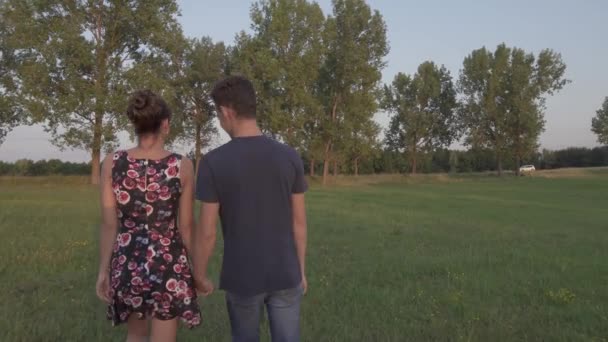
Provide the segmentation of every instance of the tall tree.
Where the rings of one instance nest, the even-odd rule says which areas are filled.
[[[212,120],[215,114],[210,94],[214,83],[226,74],[228,66],[228,56],[226,48],[222,42],[215,43],[208,36],[203,38],[190,40],[182,58],[181,75],[176,89],[182,115],[183,130],[181,140],[187,142],[194,142],[194,155],[197,165],[201,158],[203,149],[217,136],[217,130]]]
[[[561,89],[569,81],[564,78],[566,67],[562,60],[560,55],[550,50],[542,50],[537,58],[532,54],[514,47],[511,52],[511,57],[506,84],[500,87],[504,89],[504,105],[507,115],[509,147],[515,159],[515,170],[519,175],[519,169],[524,159],[532,157],[538,150],[538,142],[540,135],[544,130],[544,123],[545,95],[549,95]]]
[[[318,4],[304,0],[264,0],[255,3],[251,8],[252,36],[242,33],[238,36],[235,51],[235,71],[248,75],[255,83],[259,101],[258,106],[258,119],[263,130],[301,150],[309,148],[311,132],[306,130],[314,130],[316,118],[322,109],[316,95],[316,87],[323,50],[321,36],[325,18]]]
[[[169,55],[168,50],[181,36],[181,29],[176,19],[178,8],[174,0],[129,1],[77,0],[32,1],[8,0],[2,5],[2,15],[19,43],[16,47],[19,58],[19,76],[22,87],[20,96],[25,110],[38,122],[42,122],[53,137],[53,143],[59,147],[81,148],[90,152],[92,161],[91,180],[96,185],[99,180],[101,149],[112,149],[117,141],[116,133],[123,127],[125,120],[118,114],[123,112],[128,94],[133,86],[126,84],[130,73],[142,60],[153,61]]]
[[[505,83],[507,72],[509,55],[510,51],[505,45],[499,45],[494,53],[488,51],[485,47],[474,51],[464,59],[459,82],[459,86],[463,99],[461,109],[462,119],[467,135],[464,142],[475,149],[490,148],[495,152],[498,174],[502,174],[502,164],[504,156],[508,151],[507,119],[506,112],[503,108],[500,85]]]
[[[386,26],[380,12],[371,10],[364,0],[333,0],[333,15],[328,18],[324,33],[324,43],[328,50],[321,68],[320,83],[320,96],[326,115],[321,121],[320,137],[323,145],[323,184],[327,184],[330,162],[336,160],[343,153],[338,144],[344,136],[346,123],[353,120],[366,121],[371,121],[377,109],[377,91],[381,77],[381,71],[385,65],[384,57],[388,54],[389,48],[386,36]]]
[[[25,117],[18,100],[19,84],[16,72],[16,62],[17,56],[14,50],[15,42],[13,33],[4,17],[3,11],[0,11],[0,145],[2,144],[7,134],[16,126],[25,122]]]
[[[345,136],[346,146],[345,155],[349,162],[352,163],[352,170],[355,176],[359,176],[359,167],[362,161],[373,158],[378,154],[381,148],[378,138],[380,131],[379,125],[374,120],[367,120],[365,121],[350,121],[347,130],[348,134]]]
[[[504,157],[514,157],[518,166],[522,159],[536,150],[540,134],[544,128],[544,113],[545,97],[561,89],[569,81],[563,78],[566,67],[560,55],[550,50],[543,50],[537,58],[533,55],[516,48],[512,49],[501,43],[493,53],[484,48],[474,51],[465,58],[460,76],[459,85],[463,97],[461,117],[467,133],[466,143],[476,148],[491,148],[495,153],[498,172],[502,173]]]
[[[439,68],[433,62],[427,61],[420,65],[416,74],[412,78],[402,73],[397,74],[391,86],[385,86],[383,108],[393,114],[386,137],[387,145],[395,151],[404,151],[409,158],[411,170],[414,175],[417,171],[418,154],[427,153],[441,147],[447,147],[458,138],[458,119],[455,110],[457,106],[455,89],[449,71],[444,67]]]
[[[597,110],[596,115],[592,120],[592,131],[596,134],[598,138],[598,142],[605,145],[608,145],[608,97],[606,97],[601,108]]]

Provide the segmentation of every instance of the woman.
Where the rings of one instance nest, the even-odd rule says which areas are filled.
[[[149,90],[135,92],[129,102],[127,115],[134,127],[138,140],[138,147],[109,154],[103,162],[101,180],[102,223],[100,249],[100,266],[96,289],[98,297],[109,303],[108,318],[116,325],[128,322],[128,341],[145,341],[149,336],[151,341],[175,341],[178,318],[190,328],[200,324],[201,318],[187,252],[191,251],[191,234],[193,226],[193,198],[194,178],[192,161],[164,149],[164,142],[169,132],[170,110],[163,99]]]

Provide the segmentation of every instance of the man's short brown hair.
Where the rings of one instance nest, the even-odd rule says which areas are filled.
[[[256,118],[256,97],[253,85],[248,79],[242,76],[230,76],[217,82],[211,92],[211,97],[214,102],[217,109],[221,106],[232,108],[236,113],[238,117],[247,118]]]

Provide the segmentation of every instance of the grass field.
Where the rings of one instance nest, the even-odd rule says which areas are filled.
[[[547,174],[543,177],[502,178],[474,176],[456,178],[447,176],[410,178],[396,177],[343,180],[343,186],[327,189],[313,188],[308,197],[309,227],[309,292],[303,305],[303,341],[608,341],[608,170],[594,170]],[[104,316],[105,308],[93,295],[97,261],[96,234],[98,215],[96,189],[83,184],[61,185],[60,179],[50,180],[0,179],[0,341],[98,341],[123,340],[124,328],[112,328]],[[180,330],[179,341],[229,341],[229,330],[222,292],[202,301],[205,322],[194,331]],[[218,275],[219,256],[218,252],[213,259],[212,275]]]

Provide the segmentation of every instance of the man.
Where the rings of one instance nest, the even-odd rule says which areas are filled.
[[[213,292],[213,286],[207,277],[207,265],[215,244],[217,218],[220,216],[224,241],[224,252],[220,283],[220,288],[226,291],[226,300],[231,326],[233,341],[258,341],[260,320],[265,305],[268,313],[272,341],[299,341],[299,314],[301,297],[308,290],[305,273],[306,223],[304,194],[307,189],[302,161],[294,149],[262,135],[256,121],[256,98],[253,86],[245,77],[232,76],[218,82],[210,94],[216,107],[221,127],[230,135],[231,141],[206,155],[199,166],[196,194],[197,199],[202,202],[194,249],[194,270],[197,286],[204,296]]]

